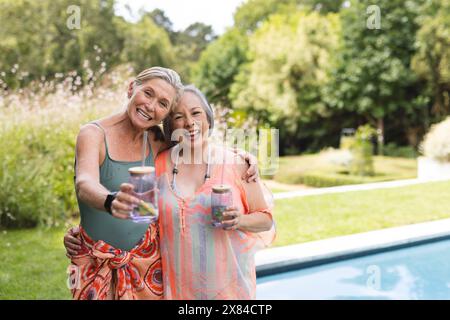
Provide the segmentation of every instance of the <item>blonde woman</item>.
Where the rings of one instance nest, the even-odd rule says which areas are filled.
[[[162,150],[166,148],[162,133],[158,126],[176,104],[182,91],[182,85],[178,75],[174,70],[158,67],[154,67],[143,71],[129,85],[127,107],[123,112],[92,122],[82,127],[77,138],[75,176],[76,193],[81,216],[80,227],[71,229],[65,237],[65,242],[71,262],[71,285],[74,299],[161,299],[163,295],[158,229],[156,224],[138,224],[126,219],[133,201],[125,192],[119,192],[121,183],[128,180],[128,168],[141,164],[141,153],[144,130],[149,131],[146,165],[154,166],[154,157]],[[253,179],[255,169],[254,165],[248,172]]]

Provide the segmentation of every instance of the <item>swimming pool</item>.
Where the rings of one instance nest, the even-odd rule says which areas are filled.
[[[400,248],[337,261],[261,277],[257,278],[257,299],[414,299],[450,299],[450,237],[445,237],[437,240],[420,244],[413,244]]]

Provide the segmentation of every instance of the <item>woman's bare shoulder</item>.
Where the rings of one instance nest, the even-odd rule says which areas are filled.
[[[92,137],[103,138],[105,134],[111,130],[118,123],[123,120],[123,114],[114,114],[90,122],[84,125],[80,129],[80,134],[84,134],[93,135]]]
[[[88,146],[92,147],[94,145],[99,145],[104,139],[104,131],[97,125],[92,122],[85,124],[81,126],[77,137],[77,144],[79,147]]]
[[[93,138],[97,136],[101,136],[103,133],[102,129],[94,123],[90,122],[91,123],[87,123],[81,126],[78,135],[78,137],[91,137]]]
[[[124,120],[125,116],[125,114],[123,113],[114,113],[116,114],[109,115],[105,117],[99,119],[95,121],[94,122],[98,124],[104,129],[106,130],[112,127],[113,127]]]

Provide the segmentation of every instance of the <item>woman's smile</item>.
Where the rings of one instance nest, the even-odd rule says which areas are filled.
[[[138,107],[136,108],[136,112],[140,118],[146,121],[149,121],[153,120],[153,117],[152,117],[142,109]]]
[[[201,130],[198,128],[194,128],[189,130],[185,130],[184,135],[189,139],[192,141],[196,140],[200,135],[201,134]]]

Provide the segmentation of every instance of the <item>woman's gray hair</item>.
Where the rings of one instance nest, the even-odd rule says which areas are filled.
[[[152,67],[144,70],[138,74],[134,81],[135,85],[139,86],[149,80],[157,78],[164,80],[174,87],[176,92],[176,96],[171,105],[171,108],[175,106],[178,102],[178,101],[182,94],[183,89],[183,85],[181,81],[180,77],[177,72],[171,69],[155,66],[157,67]]]
[[[197,96],[201,102],[203,108],[206,114],[209,125],[209,137],[212,134],[214,126],[214,111],[204,95],[198,88],[191,84],[192,85],[187,85],[182,88],[182,93],[190,92]],[[163,120],[163,129],[167,142],[171,143],[171,137],[173,130],[171,126],[171,119],[172,113]]]

